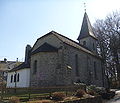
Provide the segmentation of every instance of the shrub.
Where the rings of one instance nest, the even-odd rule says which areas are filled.
[[[86,94],[89,94],[93,96],[97,95],[96,94],[96,92],[92,90],[90,90],[86,92],[88,93]]]
[[[95,85],[91,85],[86,87],[86,91],[92,90],[93,91],[97,90],[96,89],[96,86]]]
[[[20,103],[20,101],[19,97],[13,96],[12,96],[9,101],[11,103]]]
[[[89,94],[93,96],[98,95],[101,91],[102,93],[102,88],[94,86],[95,85],[89,85],[91,86],[87,86],[86,90],[88,94]]]
[[[61,92],[54,92],[52,95],[52,99],[58,101],[63,100],[65,96],[65,93]]]
[[[96,87],[96,93],[100,94],[105,92],[105,88],[101,87]]]
[[[114,91],[110,91],[108,92],[104,92],[99,94],[101,95],[103,99],[110,99],[114,97],[115,96],[115,92]]]
[[[75,96],[80,98],[84,96],[86,93],[84,90],[80,89],[78,90],[77,91],[77,92]]]

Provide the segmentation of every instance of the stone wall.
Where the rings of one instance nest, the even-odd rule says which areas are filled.
[[[56,71],[56,70],[58,62],[58,53],[56,52],[47,52],[43,53],[45,52],[41,52],[39,53],[38,53],[32,56],[31,59],[31,86],[51,86],[56,85],[56,73],[55,75]],[[34,61],[37,60],[37,70],[35,74],[33,73],[34,65]]]
[[[63,80],[64,82],[63,76],[63,72],[65,72],[61,70],[63,66],[62,67],[63,61],[62,52],[62,48],[57,51],[59,52],[42,52],[32,55],[31,58],[31,86],[48,86],[63,85]],[[52,34],[50,35],[37,40],[34,46],[33,47],[32,51],[33,51],[46,42],[51,45],[55,47],[60,48],[62,46],[62,42],[57,38],[56,37],[56,36]],[[34,68],[33,67],[34,61],[37,60],[38,62],[37,69],[37,73],[35,74],[32,73]]]
[[[101,59],[96,57],[81,50],[66,44],[61,41],[54,35],[50,35],[40,39],[38,39],[33,48],[33,51],[41,45],[46,42],[50,44],[55,47],[59,48],[58,52],[42,52],[35,54],[31,56],[31,86],[49,86],[66,85],[71,85],[75,82],[82,82],[89,85],[90,84],[96,85],[98,86],[102,86],[102,72],[101,63]],[[35,60],[39,61],[38,62],[37,68],[37,72],[36,74],[32,74],[33,70],[33,65]],[[78,74],[80,75],[76,75],[76,60],[75,56],[77,55],[78,62],[77,60],[78,70]],[[95,77],[94,62],[96,62],[96,72],[97,78]]]
[[[87,48],[95,53],[97,53],[97,42],[96,44],[97,41],[91,37],[87,37],[85,38],[84,38],[80,40],[80,44],[83,45],[83,42],[86,41],[86,46]],[[93,43],[94,45],[94,50],[93,47]]]
[[[74,82],[79,82],[77,81],[83,82],[87,84],[91,84],[99,86],[102,86],[103,81],[102,80],[102,72],[101,63],[101,59],[98,58],[82,51],[78,49],[72,47],[66,44],[64,46],[64,59],[65,65],[69,65],[72,68],[71,73],[71,78],[72,76],[71,80],[72,84]],[[80,75],[76,75],[75,56],[77,54],[78,56],[78,72],[79,72],[78,74]],[[96,71],[97,79],[95,76],[94,66],[94,62],[96,62]],[[67,82],[67,79],[66,80]]]

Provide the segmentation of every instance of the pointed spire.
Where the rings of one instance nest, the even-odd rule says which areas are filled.
[[[94,34],[92,28],[91,24],[88,17],[87,13],[85,11],[83,20],[80,33],[77,40],[79,40],[90,36],[94,38],[95,39],[97,39]]]

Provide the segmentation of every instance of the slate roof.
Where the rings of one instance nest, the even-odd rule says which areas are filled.
[[[30,68],[30,63],[27,63],[23,62],[23,63],[14,68],[9,71],[10,72],[16,71],[21,69]]]
[[[92,29],[92,26],[89,20],[87,13],[85,12],[82,24],[80,33],[77,40],[79,40],[90,36],[94,38],[95,39],[97,39]]]
[[[58,48],[55,47],[45,42],[45,43],[32,52],[31,55],[41,52],[54,52],[58,51]]]
[[[65,43],[73,47],[81,50],[95,56],[99,56],[97,55],[91,51],[87,48],[83,46],[79,43],[73,40],[72,40],[69,38],[57,33],[58,32],[52,31],[53,35],[54,33],[55,35],[56,36]]]
[[[54,31],[52,31],[48,33],[37,39],[36,43],[34,45],[38,42],[37,41],[45,37],[53,34],[54,35],[60,40],[64,43],[73,47],[77,49],[79,49],[94,56],[100,58],[101,58],[101,57],[91,51],[87,48],[83,46],[79,43],[69,38],[58,33]],[[33,47],[34,47],[34,46],[33,45]]]

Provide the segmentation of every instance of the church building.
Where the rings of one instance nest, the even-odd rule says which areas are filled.
[[[44,86],[54,86],[67,85],[71,85],[75,83],[76,82],[81,82],[86,84],[89,85],[91,84],[99,86],[103,86],[103,81],[104,79],[102,67],[102,59],[97,53],[97,39],[94,33],[93,32],[92,27],[86,12],[85,12],[81,29],[80,33],[77,39],[80,42],[76,42],[54,31],[52,31],[43,36],[39,38],[38,38],[33,47],[31,53],[31,57],[30,84],[32,87],[37,86],[35,87]]]
[[[9,84],[11,80],[10,79],[10,74],[11,72],[13,76],[15,72],[16,73],[19,73],[19,82],[18,80],[16,85],[16,83],[10,85],[20,86],[18,87],[22,86],[23,82],[28,84],[24,85],[24,87],[30,87],[28,86],[35,87],[40,87],[59,86],[63,86],[72,85],[77,82],[78,83],[84,83],[88,85],[104,86],[104,72],[102,66],[102,58],[98,55],[97,50],[97,39],[92,29],[92,27],[87,14],[85,11],[80,32],[77,39],[79,41],[77,42],[66,37],[54,31],[52,31],[48,33],[37,39],[37,40],[33,46],[33,47],[28,46],[28,49],[26,53],[25,62],[19,66],[10,71],[9,76],[8,83],[8,87],[10,86]],[[20,80],[23,76],[24,78],[25,79],[21,80]],[[24,66],[27,65],[29,66]],[[28,72],[23,72],[26,71]]]

